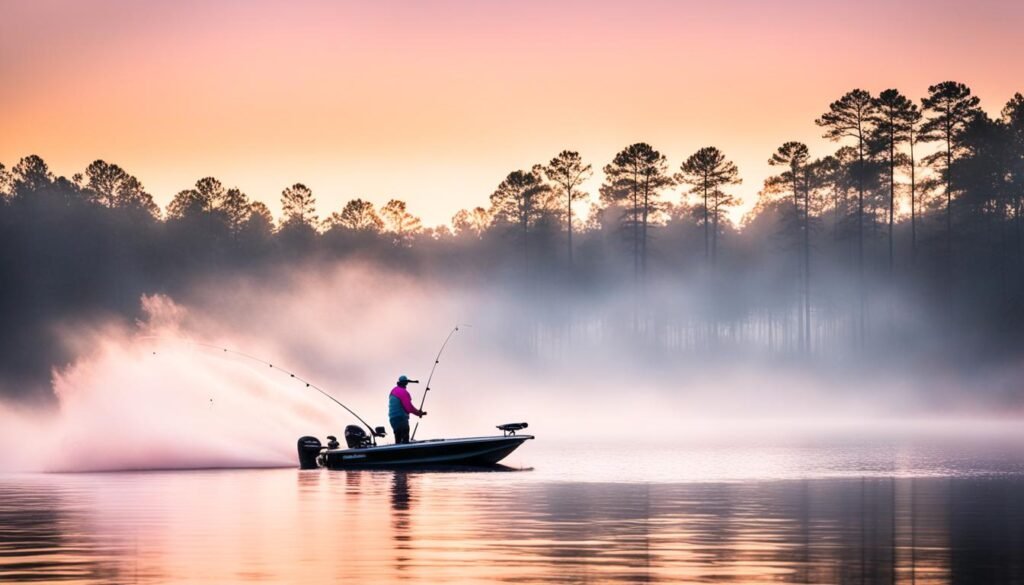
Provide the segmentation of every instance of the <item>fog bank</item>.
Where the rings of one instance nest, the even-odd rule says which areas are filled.
[[[605,440],[626,434],[648,442],[761,435],[775,438],[797,430],[818,432],[834,428],[882,428],[908,421],[1004,418],[1019,415],[1021,368],[1012,364],[982,373],[915,361],[905,368],[848,360],[787,360],[721,340],[716,349],[694,352],[666,341],[666,334],[633,329],[634,290],[582,297],[506,285],[453,283],[348,262],[291,267],[266,278],[240,277],[201,281],[178,298],[146,294],[138,300],[142,317],[134,323],[116,317],[87,325],[65,325],[60,334],[75,360],[53,370],[50,403],[29,405],[9,399],[0,404],[0,469],[59,471],[293,465],[295,439],[304,434],[341,436],[345,425],[356,422],[348,413],[278,369],[208,345],[244,352],[296,373],[325,389],[374,425],[386,425],[386,396],[399,374],[425,381],[441,343],[453,326],[461,324],[437,367],[418,438],[489,434],[497,423],[524,420],[545,440]],[[668,291],[652,285],[643,298],[651,310],[670,301]],[[418,400],[424,385],[410,387]],[[572,320],[557,318],[571,308]]]

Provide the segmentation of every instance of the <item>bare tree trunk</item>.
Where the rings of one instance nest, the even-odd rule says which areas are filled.
[[[648,223],[649,201],[649,185],[645,181],[643,199],[643,205],[642,220],[643,218],[641,237],[641,278],[646,280],[647,268],[647,237]]]
[[[573,265],[573,246],[572,242],[573,228],[573,223],[572,208],[571,204],[572,200],[572,192],[571,187],[567,186],[566,190],[567,194],[567,206],[568,214],[567,223],[568,245],[568,267],[571,272]]]
[[[809,188],[805,187],[804,204],[804,287],[804,330],[803,334],[804,340],[804,350],[805,354],[810,354],[811,350],[811,322],[810,299],[810,257],[809,234]]]
[[[717,196],[714,209],[712,228],[712,236],[711,259],[712,267],[717,269],[717,239],[718,233],[717,229],[719,212],[719,204]]]
[[[946,154],[946,228],[946,251],[947,257],[946,261],[950,268],[952,263],[952,225],[951,206],[952,184],[952,171],[951,160],[952,156],[951,149],[951,129],[947,129],[946,141],[947,145]]]
[[[705,175],[703,183],[704,226],[705,254],[705,264],[707,264],[710,258],[709,220],[708,205],[708,191],[707,178]]]
[[[523,245],[524,261],[524,271],[527,278],[529,278],[529,260],[528,237],[528,219],[529,215],[527,211],[522,220]]]
[[[1016,199],[1015,218],[1017,253],[1017,264],[1024,266],[1024,228],[1024,219],[1021,218],[1024,213],[1024,194],[1018,194]]]
[[[634,181],[632,225],[633,227],[633,247],[634,281],[635,283],[639,281],[639,205],[639,195],[637,191],[638,187]]]
[[[1015,215],[1017,258],[1017,263],[1024,266],[1024,236],[1022,226],[1024,223],[1022,220],[1022,213],[1024,213],[1024,194],[1018,194],[1016,198]]]
[[[804,210],[801,209],[800,189],[798,179],[798,170],[794,167],[791,171],[793,177],[794,211],[796,215],[798,229],[802,232],[801,239],[798,249],[798,283],[797,330],[797,348],[803,354],[805,350],[805,333],[807,312],[806,308],[807,298],[806,293],[807,289],[806,280],[807,271],[806,252],[806,197],[803,202]]]
[[[633,259],[634,275],[633,305],[632,318],[633,331],[634,335],[639,329],[638,316],[639,309],[638,305],[639,301],[638,291],[639,281],[639,224],[638,217],[639,211],[638,206],[639,202],[638,185],[636,174],[634,172],[633,189],[633,213],[632,217],[633,231]]]
[[[890,186],[888,218],[888,266],[890,281],[892,277],[894,266],[894,244],[893,240],[895,187],[895,131],[892,124],[890,124],[889,161]]]
[[[862,347],[865,342],[866,289],[864,263],[864,239],[863,212],[864,186],[863,182],[864,166],[863,137],[859,137],[858,146],[858,158],[859,164],[857,176],[858,188],[858,200],[857,221],[858,261],[859,317],[859,343]]]
[[[916,163],[914,155],[914,140],[913,131],[911,128],[910,135],[910,143],[911,197],[910,201],[911,205],[911,261],[912,265],[916,265],[917,254],[916,237]]]
[[[832,227],[833,237],[833,241],[839,241],[839,233],[838,229],[840,216],[839,203],[839,190],[833,181],[833,223]]]

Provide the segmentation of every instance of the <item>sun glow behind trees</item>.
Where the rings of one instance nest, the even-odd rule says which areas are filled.
[[[188,3],[106,0],[103,10],[84,10],[78,2],[44,2],[4,2],[0,8],[0,66],[5,78],[0,98],[0,160],[11,166],[26,153],[39,153],[60,174],[70,176],[97,158],[118,164],[140,178],[162,209],[179,190],[210,174],[265,204],[280,217],[279,191],[299,179],[314,191],[324,215],[359,197],[379,207],[397,196],[430,226],[447,222],[454,210],[475,207],[509,171],[544,161],[565,147],[577,150],[596,172],[583,189],[595,195],[604,178],[600,168],[626,145],[643,140],[667,155],[673,169],[701,146],[716,145],[742,169],[744,182],[732,192],[744,202],[730,217],[735,222],[754,205],[764,179],[773,174],[764,157],[784,140],[804,141],[816,157],[826,146],[810,117],[854,83],[874,94],[895,84],[908,96],[920,97],[938,79],[966,80],[988,106],[996,106],[1017,90],[1014,57],[1021,52],[1019,29],[1024,4],[1007,0],[964,3],[868,0],[853,12],[843,3],[819,3],[810,11],[805,2],[612,2],[418,3],[298,2]],[[857,47],[856,51],[831,50],[836,46]],[[36,35],[48,30],[45,44]]]

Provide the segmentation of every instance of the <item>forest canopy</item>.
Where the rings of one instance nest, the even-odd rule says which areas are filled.
[[[134,316],[142,293],[179,293],[198,280],[238,273],[259,273],[297,264],[353,260],[468,285],[515,287],[570,308],[592,298],[629,297],[633,302],[562,312],[555,323],[545,310],[544,327],[571,333],[582,323],[600,322],[617,335],[636,340],[637,351],[677,355],[766,355],[789,359],[827,359],[841,349],[861,356],[1004,359],[1023,350],[1024,307],[1024,96],[1016,93],[996,115],[990,115],[965,84],[949,81],[935,84],[916,100],[890,88],[876,94],[855,88],[823,107],[815,122],[836,150],[814,153],[803,143],[783,140],[765,157],[778,173],[764,182],[755,205],[738,225],[728,219],[743,172],[714,144],[691,152],[665,153],[648,143],[627,144],[609,161],[589,161],[568,148],[547,161],[497,177],[493,193],[480,193],[480,206],[455,212],[449,225],[425,227],[407,202],[395,198],[380,207],[357,197],[338,209],[318,209],[316,193],[300,182],[281,188],[282,217],[274,218],[265,204],[209,175],[184,188],[161,211],[141,179],[111,161],[97,160],[72,177],[56,176],[42,158],[31,154],[0,168],[0,370],[7,379],[32,383],[47,379],[52,367],[69,358],[53,325],[111,315]],[[606,178],[596,194],[582,190],[597,166]],[[526,345],[538,330],[528,317],[522,324]]]

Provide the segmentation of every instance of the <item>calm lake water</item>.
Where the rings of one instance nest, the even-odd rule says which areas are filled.
[[[1024,441],[989,439],[841,441],[771,445],[583,446],[528,442],[508,463],[521,471],[475,473],[302,471],[290,469],[15,475],[0,475],[0,582],[141,583],[333,582],[348,583],[620,583],[659,582],[818,583],[1024,583]]]

